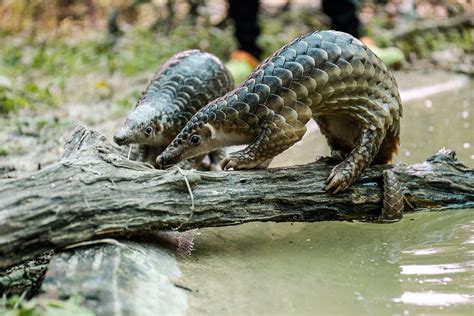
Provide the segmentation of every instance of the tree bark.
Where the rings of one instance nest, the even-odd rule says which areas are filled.
[[[342,194],[330,195],[324,192],[325,181],[334,163],[329,159],[323,159],[307,165],[264,170],[221,172],[200,172],[192,170],[155,170],[141,163],[128,160],[120,154],[120,150],[98,133],[80,126],[66,143],[63,157],[55,164],[24,178],[0,184],[0,268],[5,268],[34,257],[46,251],[85,241],[109,237],[142,237],[153,236],[157,231],[172,230],[188,230],[194,228],[234,225],[252,221],[302,221],[307,222],[337,220],[369,220],[379,217],[382,206],[382,170],[391,167],[400,180],[408,201],[414,206],[412,211],[427,210],[441,210],[474,207],[474,171],[455,159],[454,151],[443,150],[421,164],[376,166],[369,168],[351,188]]]
[[[80,247],[55,254],[52,258],[41,286],[39,298],[65,300],[74,298],[79,301],[80,306],[84,307],[98,315],[185,315],[187,310],[187,294],[190,290],[179,284],[181,273],[177,261],[173,252],[162,248],[155,244],[105,239]]]

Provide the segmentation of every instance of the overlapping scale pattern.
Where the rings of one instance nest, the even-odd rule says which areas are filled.
[[[154,165],[156,158],[169,144],[181,130],[193,115],[204,106],[216,98],[221,96],[235,87],[232,76],[228,70],[218,58],[211,54],[202,52],[198,50],[189,50],[177,54],[161,65],[139,100],[134,110],[129,114],[123,128],[114,135],[119,143],[138,144],[138,160]],[[152,125],[153,131],[145,137],[143,131]],[[213,152],[209,156],[211,161],[222,153]]]
[[[361,174],[365,167],[373,162],[388,163],[398,147],[402,107],[396,81],[384,63],[368,48],[349,34],[333,31],[320,31],[301,36],[277,51],[258,66],[248,78],[239,87],[210,103],[194,115],[170,146],[169,154],[165,151],[159,161],[178,159],[172,155],[186,155],[183,139],[199,131],[204,123],[210,123],[218,133],[225,134],[225,143],[229,144],[229,134],[243,140],[242,135],[249,135],[253,140],[245,149],[227,156],[222,163],[224,169],[252,169],[260,166],[301,139],[306,131],[306,123],[312,118],[318,123],[331,148],[334,157],[343,157],[343,161],[332,170],[326,189],[335,193],[345,190]]]
[[[297,120],[304,124],[313,116],[320,114],[346,115],[358,121],[366,128],[392,129],[394,134],[398,134],[402,108],[396,81],[384,63],[372,52],[358,40],[347,34],[334,31],[323,31],[311,33],[296,39],[276,52],[262,63],[238,88],[208,105],[192,119],[193,123],[186,126],[189,135],[198,122],[209,116],[212,121],[217,121],[218,128],[234,128],[232,122],[238,119],[250,122],[249,129],[259,133],[259,124],[264,121],[271,121],[275,115],[281,116],[289,123]]]
[[[219,59],[213,55],[196,50],[190,50],[175,55],[169,60],[161,66],[150,83],[137,104],[138,107],[143,104],[148,104],[154,107],[160,115],[155,118],[165,125],[167,132],[176,135],[196,112],[211,101],[223,95],[233,88],[234,85],[232,76]]]

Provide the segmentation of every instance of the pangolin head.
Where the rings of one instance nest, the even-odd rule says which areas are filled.
[[[164,169],[173,165],[183,160],[211,152],[219,147],[219,145],[216,141],[216,130],[209,122],[209,117],[207,112],[202,110],[196,113],[188,122],[186,125],[165,150],[157,157],[156,162],[159,168]]]
[[[156,145],[160,144],[160,141],[164,127],[162,121],[162,114],[149,104],[145,103],[136,107],[132,113],[128,117],[121,128],[114,133],[114,140],[118,145],[139,144]]]

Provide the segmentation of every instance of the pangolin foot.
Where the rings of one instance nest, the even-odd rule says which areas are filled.
[[[234,169],[232,170],[248,169],[252,169],[255,165],[255,161],[251,159],[251,157],[245,154],[240,153],[238,152],[234,152],[236,153],[231,153],[226,156],[221,162],[221,166],[222,170],[227,170]]]
[[[345,191],[354,181],[353,177],[347,162],[342,162],[334,167],[326,181],[326,185],[325,190],[330,193],[334,194]]]
[[[218,172],[218,171],[222,171],[221,164],[219,163],[211,163],[209,166],[209,171]]]
[[[248,163],[247,159],[241,156],[243,155],[233,154],[228,154],[221,162],[221,166],[222,170],[229,170],[234,169],[232,170],[247,169],[251,169],[247,167]]]

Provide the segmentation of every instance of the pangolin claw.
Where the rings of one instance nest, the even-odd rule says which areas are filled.
[[[326,181],[325,191],[335,194],[345,191],[350,185],[353,181],[350,176],[350,175],[345,169],[345,163],[340,163],[333,168],[329,176]]]
[[[239,162],[238,160],[230,156],[226,156],[221,162],[221,166],[222,170],[229,170],[233,169],[235,170]]]
[[[256,160],[250,155],[246,153],[236,152],[228,154],[222,161],[221,159],[221,164],[222,170],[231,170],[229,169],[237,170],[250,169],[254,169],[263,162]]]

